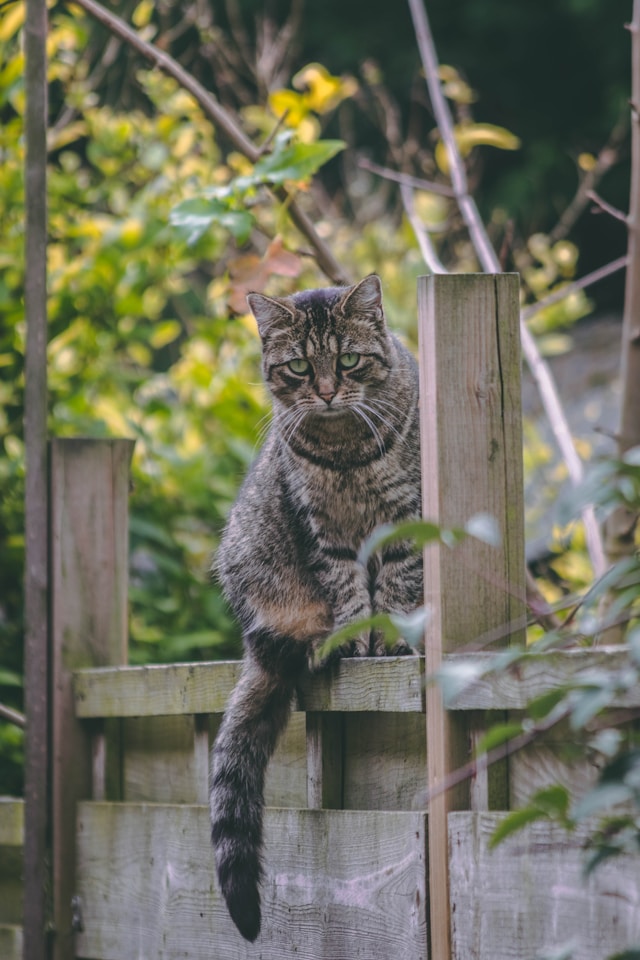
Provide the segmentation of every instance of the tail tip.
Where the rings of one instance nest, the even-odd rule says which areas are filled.
[[[228,903],[229,913],[234,923],[244,939],[253,943],[257,938],[260,932],[261,926],[261,915],[259,897],[256,890],[255,898],[244,899],[242,902]]]

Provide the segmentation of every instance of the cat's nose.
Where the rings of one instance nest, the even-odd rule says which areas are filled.
[[[329,406],[336,394],[336,390],[333,385],[325,382],[319,382],[317,390],[318,396]]]

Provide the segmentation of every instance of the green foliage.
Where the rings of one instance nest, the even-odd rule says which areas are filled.
[[[49,44],[49,77],[62,113],[52,118],[48,178],[50,238],[48,252],[49,300],[49,429],[53,435],[132,436],[137,439],[132,470],[130,570],[130,658],[133,663],[238,656],[239,635],[209,570],[219,531],[256,446],[257,427],[267,413],[265,393],[259,382],[259,345],[255,325],[239,295],[239,318],[227,305],[244,253],[239,249],[255,226],[271,232],[279,216],[265,189],[294,179],[299,186],[343,146],[339,141],[297,142],[293,131],[283,132],[255,167],[238,170],[238,159],[220,148],[211,127],[189,95],[155,71],[141,71],[137,78],[147,98],[146,108],[121,113],[100,104],[87,71],[85,21],[58,9],[53,16]],[[3,587],[0,615],[0,700],[21,708],[24,448],[22,435],[24,344],[23,57],[19,47],[24,8],[20,3],[9,12],[0,29],[0,220],[3,226],[0,246],[0,565]],[[0,725],[2,789],[20,792],[20,731]],[[296,276],[304,269],[298,257],[283,265],[276,238],[271,245],[268,267]],[[208,195],[193,195],[207,184]]]
[[[563,785],[555,784],[535,793],[527,803],[503,818],[491,841],[495,845],[527,824],[541,818],[552,819],[569,829],[581,821],[597,822],[586,851],[585,870],[589,874],[601,863],[619,854],[640,854],[640,741],[637,730],[619,710],[628,694],[640,688],[640,552],[615,565],[588,590],[562,627],[518,653],[505,665],[498,665],[497,669],[508,669],[528,658],[538,658],[543,662],[558,648],[593,637],[617,619],[629,623],[625,656],[608,665],[606,661],[596,668],[576,672],[571,681],[530,702],[519,730],[501,724],[489,730],[481,745],[481,752],[528,732],[533,734],[566,719],[583,756],[592,756],[600,771],[595,785],[579,798],[572,797]],[[574,499],[574,511],[583,503],[596,501],[604,512],[622,504],[631,510],[640,509],[640,448],[634,448],[619,460],[597,465],[587,479],[579,497]],[[602,613],[602,600],[614,587],[617,600]],[[635,956],[634,950],[620,956]]]

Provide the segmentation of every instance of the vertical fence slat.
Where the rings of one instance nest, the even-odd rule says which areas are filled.
[[[72,671],[83,667],[125,664],[127,656],[128,512],[129,465],[133,449],[133,440],[66,440],[51,441],[51,537],[52,633],[53,763],[52,806],[53,836],[54,960],[70,960],[74,957],[72,897],[75,893],[75,822],[77,801],[91,796],[92,754],[90,735],[75,719],[72,685]]]
[[[424,516],[444,527],[463,527],[472,516],[481,513],[492,515],[501,530],[501,545],[491,546],[471,538],[453,550],[436,543],[425,549],[425,601],[432,611],[426,635],[426,674],[431,675],[439,668],[443,655],[471,642],[503,644],[524,629],[524,556],[519,338],[518,333],[518,280],[516,275],[457,275],[420,277],[418,291],[421,386],[421,432]],[[468,784],[463,791],[435,794],[428,806],[431,956],[443,960],[451,955],[448,883],[447,811],[469,805]],[[469,733],[463,718],[445,714],[438,689],[430,686],[427,695],[427,774],[429,790],[441,788],[451,770],[469,758]]]
[[[340,809],[343,804],[343,759],[345,727],[344,718],[339,714],[325,714],[317,712],[308,712],[306,716],[307,786],[307,804],[310,809]]]

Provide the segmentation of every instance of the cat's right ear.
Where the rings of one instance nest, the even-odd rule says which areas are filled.
[[[274,330],[289,327],[294,316],[294,311],[287,305],[286,301],[274,298],[258,293],[249,293],[246,298],[250,308],[256,320],[261,338],[265,340],[272,334]]]

